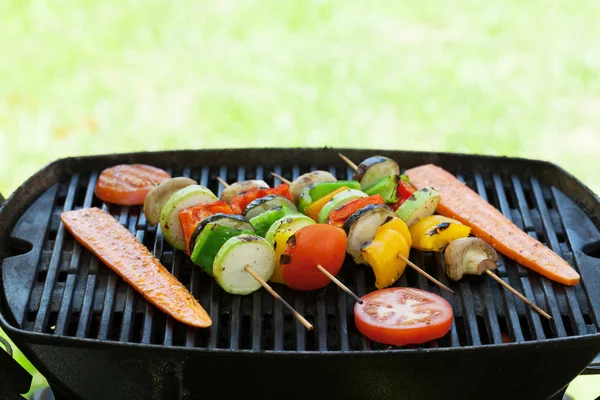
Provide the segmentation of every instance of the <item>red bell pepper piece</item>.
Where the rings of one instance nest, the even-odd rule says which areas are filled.
[[[273,194],[282,196],[287,198],[293,202],[294,200],[289,189],[289,184],[281,184],[273,188],[264,189],[254,188],[248,190],[233,197],[230,203],[231,208],[233,213],[242,215],[249,203],[257,199]]]
[[[416,190],[410,183],[402,179],[401,179],[397,186],[397,193],[398,201],[390,206],[395,212]]]
[[[368,205],[375,204],[384,204],[383,197],[379,194],[378,194],[356,199],[331,212],[328,218],[328,223],[341,228],[344,224],[347,218],[360,209]]]
[[[190,256],[189,249],[189,241],[196,228],[201,221],[210,216],[218,213],[233,214],[231,207],[224,201],[219,200],[211,203],[203,204],[190,207],[180,211],[179,213],[179,217],[185,241],[186,254]]]

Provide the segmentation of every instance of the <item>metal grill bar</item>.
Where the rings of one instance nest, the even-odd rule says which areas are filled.
[[[155,255],[190,291],[210,313],[214,324],[205,330],[188,327],[163,314],[71,238],[60,223],[47,227],[49,232],[38,268],[39,275],[30,294],[28,327],[34,331],[64,335],[160,345],[228,349],[315,351],[340,351],[380,350],[388,347],[369,341],[357,331],[353,321],[354,300],[333,284],[313,293],[296,292],[283,285],[273,284],[274,289],[314,325],[314,331],[307,332],[281,304],[261,289],[248,296],[233,296],[224,292],[215,281],[193,265],[186,255],[165,243],[159,226],[149,227],[144,215],[138,208],[120,207],[116,216],[142,243],[147,243]],[[498,276],[552,314],[551,322],[544,319],[487,276],[450,283],[444,272],[443,253],[430,254],[412,250],[410,259],[456,291],[455,296],[446,293],[408,267],[395,286],[414,286],[440,295],[452,304],[455,314],[450,333],[443,338],[417,347],[455,347],[471,345],[499,344],[509,339],[518,342],[583,334],[600,329],[596,320],[589,317],[590,307],[586,292],[580,287],[565,287],[554,283],[500,255]],[[559,213],[553,191],[543,185],[535,178],[468,171],[458,177],[534,238],[540,237],[552,249],[572,264],[575,260],[567,232],[568,220]],[[271,178],[262,165],[254,166],[183,168],[180,175],[194,178],[220,196],[224,187],[214,179],[218,176],[230,183],[247,179],[263,179],[275,186],[282,182]],[[61,185],[53,213],[57,216],[61,211],[92,206],[95,202],[94,189],[98,174],[97,170],[88,176],[75,175]],[[372,271],[366,266],[348,265],[337,276],[360,296],[374,289]],[[289,167],[274,165],[267,169],[292,180],[308,170],[326,169],[340,178],[352,179],[354,172],[351,168],[294,165]],[[115,211],[115,206],[102,204],[104,211]],[[177,175],[177,170],[166,168],[169,173]]]

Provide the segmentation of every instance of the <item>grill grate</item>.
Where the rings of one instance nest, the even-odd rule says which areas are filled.
[[[309,332],[299,325],[289,311],[262,289],[248,296],[233,296],[226,293],[208,276],[204,274],[182,253],[174,250],[164,241],[159,227],[150,227],[139,207],[123,207],[100,202],[93,194],[98,175],[96,171],[90,174],[76,174],[42,196],[53,196],[54,206],[45,237],[22,326],[26,330],[56,335],[156,345],[238,350],[313,351],[349,351],[382,350],[389,347],[369,341],[356,330],[353,318],[353,300],[333,284],[314,293],[297,293],[286,287],[275,285],[277,291],[314,325],[315,329]],[[576,287],[566,287],[549,281],[501,256],[497,275],[552,314],[552,321],[545,320],[492,280],[481,277],[469,277],[458,283],[450,283],[444,273],[441,255],[412,250],[410,259],[457,292],[453,297],[408,268],[396,285],[417,287],[440,295],[452,304],[455,314],[450,333],[439,340],[413,347],[438,348],[499,344],[505,342],[520,342],[596,333],[600,329],[585,291],[585,282]],[[156,309],[81,246],[66,232],[59,219],[60,212],[90,206],[102,207],[116,218],[143,242],[178,279],[184,283],[210,314],[214,324],[208,329],[196,329],[180,324]],[[560,215],[556,203],[557,189],[544,186],[537,179],[475,172],[463,172],[458,178],[472,188],[533,237],[538,238],[573,265],[575,261],[564,224],[567,219]],[[216,180],[217,175],[229,182],[246,179],[263,179],[274,186],[281,182],[270,178],[270,170],[292,180],[307,170],[296,166],[289,168],[275,167],[238,168],[166,168],[172,175],[192,177],[219,195],[223,188]],[[375,289],[373,273],[367,268],[356,266],[349,260],[337,277],[360,296]],[[352,179],[353,170],[346,168],[311,165],[310,169],[327,169],[341,179]]]

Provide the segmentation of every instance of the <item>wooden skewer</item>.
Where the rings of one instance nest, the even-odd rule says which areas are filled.
[[[424,276],[431,281],[441,288],[453,294],[454,294],[454,291],[436,279],[419,267],[413,263],[407,258],[400,254],[396,256],[401,259],[403,261],[408,265],[414,269],[420,274]]]
[[[321,265],[317,265],[317,269],[318,269],[330,279],[345,292],[353,297],[359,304],[363,304],[363,301],[354,293],[346,286],[328,271],[323,267]]]
[[[339,157],[343,159],[355,172],[358,168],[358,166],[348,158],[344,155],[340,153],[338,153]]]
[[[249,273],[255,279],[275,298],[281,302],[309,331],[313,329],[313,326],[277,293],[249,266],[245,265],[244,267],[245,271]]]
[[[217,176],[216,178],[218,182],[219,182],[225,187],[231,186],[228,183],[220,177]]]
[[[273,172],[269,173],[274,177],[278,179],[282,182],[289,185],[293,183],[280,175],[277,174]]]
[[[548,319],[552,318],[550,315],[533,303],[503,280],[497,275],[490,270],[486,268],[486,273],[504,287],[524,302],[535,310],[541,315]]]

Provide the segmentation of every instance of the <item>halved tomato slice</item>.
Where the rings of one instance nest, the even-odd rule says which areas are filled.
[[[149,165],[139,164],[121,164],[103,170],[98,179],[95,189],[95,193],[98,198],[103,201],[115,204],[126,205],[139,205],[143,204],[147,194],[157,185],[164,180],[172,178],[166,171]]]
[[[354,309],[356,327],[364,336],[378,343],[399,346],[424,343],[442,337],[448,333],[451,327],[453,314],[452,308],[446,300],[437,295],[420,289],[403,287],[392,287],[374,291],[362,297],[363,304],[356,303]]]

